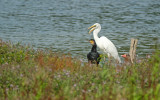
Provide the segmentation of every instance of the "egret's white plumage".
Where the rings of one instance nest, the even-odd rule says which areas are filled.
[[[88,32],[91,33],[93,30],[93,36],[97,45],[101,50],[102,51],[106,54],[107,54],[109,58],[112,57],[118,61],[120,64],[121,62],[121,61],[118,54],[117,50],[115,46],[109,39],[104,36],[100,37],[99,39],[98,34],[99,33],[101,29],[101,25],[99,23],[95,23],[95,24],[88,28],[88,29],[92,29]]]

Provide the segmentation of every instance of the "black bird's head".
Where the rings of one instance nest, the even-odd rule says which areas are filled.
[[[91,45],[96,45],[95,40],[94,39],[90,39],[89,41]]]

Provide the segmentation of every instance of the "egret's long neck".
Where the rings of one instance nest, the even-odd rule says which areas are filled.
[[[100,33],[101,27],[98,28],[93,31],[93,36],[96,42],[99,38],[98,35],[99,31]]]

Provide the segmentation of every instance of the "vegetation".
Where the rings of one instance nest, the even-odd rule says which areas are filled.
[[[81,61],[76,58],[72,58],[68,53],[68,55],[55,53],[49,51],[39,50],[34,50],[28,46],[22,46],[18,43],[14,44],[7,42],[0,41],[0,99],[3,100],[61,100],[65,99],[66,100],[95,100],[93,99],[100,100],[160,100],[160,51],[156,50],[154,54],[150,58],[144,59],[140,62],[133,65],[124,65],[120,67],[120,71],[117,71],[117,67],[111,65],[105,64],[101,67],[91,66],[86,63],[82,63]]]

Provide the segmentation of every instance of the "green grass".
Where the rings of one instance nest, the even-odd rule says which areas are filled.
[[[105,65],[102,67],[90,66],[86,63],[82,63],[79,59],[70,57],[70,55],[54,53],[49,51],[39,50],[34,50],[28,46],[22,46],[18,43],[14,44],[7,42],[0,41],[0,100],[61,100],[95,100],[93,99],[100,100],[160,100],[160,51],[156,50],[154,54],[150,58],[142,59],[140,63],[138,63],[129,66],[123,65],[120,72],[117,72],[117,68],[114,66]]]

